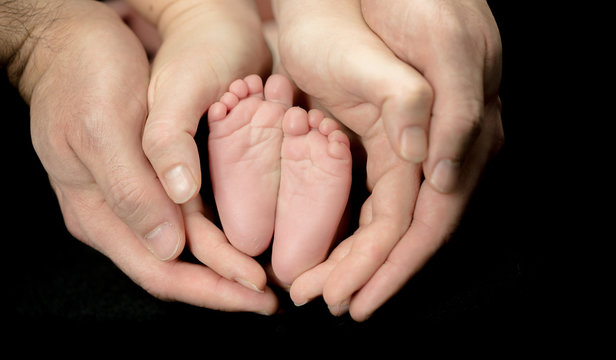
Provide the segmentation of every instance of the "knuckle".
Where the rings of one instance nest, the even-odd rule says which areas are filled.
[[[148,199],[146,195],[146,190],[134,179],[125,177],[121,177],[113,182],[109,189],[108,189],[106,198],[109,200],[112,211],[122,218],[131,222],[139,222],[144,216],[144,212],[143,210],[146,206]]]
[[[78,219],[69,208],[68,210],[66,205],[61,207],[64,223],[67,230],[72,236],[81,241],[89,244],[90,242],[83,228],[81,223]]]
[[[493,156],[499,152],[503,147],[505,143],[505,135],[503,130],[499,126],[499,128],[495,133],[493,145],[491,151],[491,152]]]
[[[427,81],[423,80],[414,82],[405,92],[412,102],[416,103],[429,105],[432,104],[434,97],[434,93],[433,89]]]
[[[165,148],[169,143],[169,139],[167,129],[158,123],[159,124],[151,123],[147,123],[144,129],[142,140],[142,147],[147,156],[148,155],[157,151],[157,149]]]
[[[71,207],[63,197],[63,195],[58,195],[58,199],[60,203],[60,206],[65,226],[67,230],[72,236],[81,241],[87,244],[91,243],[88,238],[87,233],[83,228],[81,223],[74,211]]]
[[[469,100],[457,105],[457,115],[453,117],[452,125],[456,133],[466,139],[475,139],[481,132],[483,124],[484,114],[484,103],[478,100]]]
[[[111,138],[108,133],[106,122],[99,118],[94,116],[91,116],[83,119],[83,125],[80,130],[76,132],[78,143],[82,149],[84,149],[88,151],[97,152],[106,147],[106,140]]]
[[[72,120],[65,124],[64,131],[71,147],[78,153],[95,153],[103,151],[111,147],[110,142],[115,138],[112,133],[112,129],[102,111],[95,111],[92,109],[76,109]]]
[[[365,241],[356,249],[355,253],[358,257],[362,258],[368,262],[373,263],[381,263],[387,258],[390,249],[383,245],[382,241]]]
[[[148,123],[144,129],[142,140],[142,148],[146,156],[151,159],[159,157],[173,147],[174,144],[177,143],[177,139],[173,139],[176,129],[164,122],[157,122],[155,123]]]
[[[466,135],[465,137],[470,140],[475,139],[478,137],[482,130],[483,125],[482,124],[482,118],[480,117],[474,117],[471,119],[467,119],[462,121]]]

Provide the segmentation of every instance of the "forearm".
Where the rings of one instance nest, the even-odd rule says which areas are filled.
[[[108,31],[108,26],[119,19],[113,10],[100,2],[89,0],[0,0],[0,42],[1,48],[0,66],[5,67],[10,80],[19,90],[25,101],[29,103],[35,87],[53,65],[55,60],[60,55],[66,56],[66,49],[72,49],[75,53],[80,46],[87,46],[84,43]],[[76,61],[80,58],[78,53],[72,55]]]
[[[35,46],[35,45],[42,36],[41,29],[46,27],[53,16],[63,1],[55,0],[42,1],[38,0],[2,0],[0,3],[0,66],[6,67],[10,79],[14,84],[18,83]]]

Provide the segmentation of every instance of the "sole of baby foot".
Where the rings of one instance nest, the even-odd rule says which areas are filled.
[[[292,103],[293,91],[289,79],[279,75],[272,75],[263,86],[260,76],[252,75],[243,79],[234,81],[219,101],[211,106],[208,112],[208,122],[210,130],[208,144],[211,177],[216,204],[223,229],[231,244],[241,251],[251,256],[260,255],[271,243],[274,227],[278,190],[280,179],[280,154],[283,136],[282,129],[282,119]]]
[[[325,117],[321,111],[312,110],[308,113],[303,109],[295,107],[288,110],[283,119],[284,140],[282,146],[281,177],[276,216],[274,239],[272,251],[272,267],[278,279],[283,283],[291,284],[296,277],[324,260],[331,245],[347,203],[351,184],[352,159],[348,137],[340,130],[338,125],[334,120]]]

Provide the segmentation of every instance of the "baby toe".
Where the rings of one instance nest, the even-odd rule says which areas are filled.
[[[212,123],[213,122],[219,121],[225,118],[227,114],[228,110],[228,107],[222,102],[217,102],[213,104],[212,104],[208,110],[208,122]]]
[[[219,102],[225,105],[228,110],[226,111],[229,111],[235,107],[236,106],[237,106],[240,100],[236,94],[231,92],[227,92],[221,96],[221,97]]]
[[[262,78],[258,75],[253,74],[248,76],[244,78],[244,82],[246,86],[247,90],[247,96],[256,96],[263,97],[264,88]]]
[[[350,142],[347,136],[340,130],[335,130],[328,135],[328,154],[332,157],[338,159],[344,160],[351,159]]]
[[[316,109],[311,109],[308,114],[309,122],[310,126],[313,128],[318,129],[325,117],[324,113],[320,110]]]
[[[291,135],[296,136],[303,135],[308,133],[310,129],[308,121],[308,115],[304,109],[297,107],[293,107],[286,111],[283,120],[282,124],[283,132],[287,135]]]
[[[239,79],[237,79],[230,84],[228,92],[233,94],[239,98],[240,99],[242,99],[248,96],[249,92],[249,87],[245,80]]]
[[[329,136],[332,132],[339,131],[339,127],[338,123],[334,120],[330,118],[324,118],[320,123],[318,126],[319,131],[324,135]]]

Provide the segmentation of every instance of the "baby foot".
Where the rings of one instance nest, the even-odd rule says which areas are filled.
[[[281,176],[272,253],[272,265],[275,275],[282,283],[291,284],[296,277],[324,260],[330,247],[347,203],[351,182],[351,155],[348,138],[339,128],[335,121],[325,117],[320,110],[312,110],[308,113],[300,108],[295,107],[288,110],[284,117],[282,127],[285,134],[282,145]]]
[[[285,113],[292,105],[293,89],[289,80],[279,75],[271,75],[264,87],[260,76],[252,75],[242,80],[235,80],[218,102],[213,104],[208,111],[209,137],[208,144],[211,176],[214,195],[223,229],[230,243],[243,252],[251,256],[259,255],[270,245],[274,228],[277,198],[280,179],[280,154],[283,136],[281,123]]]

